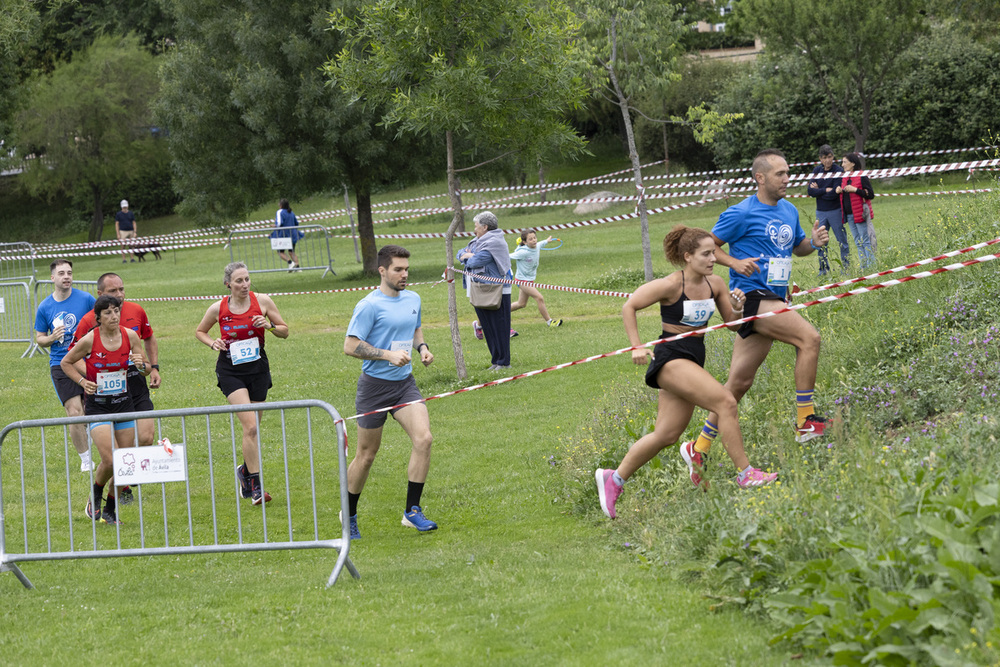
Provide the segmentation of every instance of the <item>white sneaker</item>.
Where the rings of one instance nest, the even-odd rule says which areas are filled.
[[[288,271],[291,272],[294,270],[295,266],[295,262],[289,259],[288,264]]]
[[[81,461],[81,465],[80,470],[84,473],[91,472],[93,469],[93,465],[89,449],[87,452],[80,454]]]

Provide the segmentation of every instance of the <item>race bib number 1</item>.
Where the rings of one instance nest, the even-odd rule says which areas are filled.
[[[111,396],[120,394],[126,391],[126,370],[121,370],[112,372],[101,372],[97,373],[96,380],[97,388],[96,395],[101,396]]]
[[[769,258],[768,269],[767,284],[779,287],[787,287],[790,281],[792,266],[792,257],[784,258]]]
[[[236,365],[247,363],[261,359],[259,339],[255,337],[249,339],[232,342],[229,346],[229,350],[232,363]]]

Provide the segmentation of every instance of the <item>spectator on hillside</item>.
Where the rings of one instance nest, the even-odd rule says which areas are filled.
[[[467,275],[463,282],[470,288],[477,274],[493,278],[512,279],[510,255],[502,230],[498,230],[498,220],[492,212],[484,211],[474,217],[474,233],[476,237],[470,244],[457,253],[456,259],[465,265]],[[496,309],[474,306],[478,319],[472,324],[477,338],[485,338],[491,357],[490,370],[502,370],[510,367],[510,338],[517,334],[511,328],[511,284],[502,284],[502,292],[499,305]]]
[[[813,168],[813,176],[808,185],[808,195],[816,198],[816,218],[828,231],[832,231],[841,249],[842,273],[846,272],[850,264],[850,248],[841,213],[841,199],[835,190],[840,183],[839,177],[815,178],[819,175],[843,172],[843,167],[834,164],[834,153],[829,145],[824,144],[819,150],[820,164]],[[818,249],[819,275],[824,277],[830,269],[826,246]]]
[[[135,220],[135,215],[129,209],[129,202],[123,199],[120,203],[121,210],[115,214],[115,221],[116,237],[122,241],[122,251],[123,263],[134,262],[136,261],[134,257],[130,257],[131,253],[126,249],[130,246],[124,241],[127,239],[133,239],[137,237],[137,224]]]
[[[841,198],[842,219],[851,232],[858,249],[862,270],[872,266],[875,262],[869,222],[873,219],[872,201],[875,195],[868,176],[852,176],[851,173],[864,168],[863,159],[858,153],[849,153],[842,159],[842,165],[846,173],[836,191]]]
[[[296,243],[305,235],[297,229],[299,223],[297,218],[291,210],[288,199],[281,199],[275,220],[275,231],[270,234],[270,238],[290,238],[292,247],[286,251],[285,249],[278,250],[279,257],[288,264],[288,268],[290,272],[300,267],[299,260],[295,252]]]

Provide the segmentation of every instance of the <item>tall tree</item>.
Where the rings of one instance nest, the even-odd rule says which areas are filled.
[[[675,17],[676,7],[668,2],[646,2],[642,0],[588,0],[579,4],[579,10],[584,19],[584,30],[589,55],[594,65],[591,71],[595,93],[617,106],[621,115],[638,198],[637,207],[639,215],[645,280],[652,280],[653,274],[647,212],[639,155],[636,145],[633,115],[641,113],[637,105],[643,94],[650,90],[665,91],[669,83],[679,78],[675,66],[677,56],[675,45],[683,29],[681,22]]]
[[[453,265],[454,233],[465,225],[458,179],[461,173],[512,154],[525,155],[524,164],[533,164],[546,148],[556,144],[565,153],[582,149],[582,142],[563,120],[563,113],[581,100],[585,90],[578,75],[572,41],[576,22],[568,8],[558,0],[379,0],[366,4],[356,18],[338,14],[333,24],[347,36],[348,44],[326,68],[333,80],[368,108],[384,108],[383,122],[405,134],[444,137],[448,188],[454,214],[446,234],[446,260],[449,271]],[[449,284],[449,317],[458,378],[467,376],[458,327],[455,284]],[[473,148],[465,155],[455,155],[458,138]]]
[[[25,160],[21,183],[30,194],[51,196],[62,192],[89,203],[92,213],[89,240],[99,240],[103,230],[103,203],[109,198],[116,199],[116,187],[125,180],[138,174],[162,168],[166,161],[165,145],[153,136],[150,102],[156,96],[158,85],[154,57],[133,37],[99,37],[92,45],[34,84],[27,107],[18,116],[18,145],[22,156],[32,150],[39,158]]]
[[[735,11],[740,24],[760,35],[766,43],[766,49],[777,54],[803,54],[808,68],[801,76],[814,78],[823,89],[833,117],[850,131],[854,138],[854,150],[862,152],[870,134],[873,103],[879,91],[898,74],[902,53],[925,28],[922,11],[926,0],[838,0],[834,2],[803,3],[798,0],[740,0]]]
[[[357,200],[363,271],[377,275],[377,260],[371,209],[371,189],[387,182],[412,181],[425,172],[419,146],[396,138],[377,125],[377,116],[349,106],[347,97],[338,89],[328,85],[320,66],[340,49],[341,37],[328,29],[328,15],[334,4],[327,0],[300,0],[289,4],[240,1],[170,0],[170,8],[178,23],[178,46],[169,52],[162,70],[163,88],[156,115],[169,130],[176,188],[183,197],[181,211],[202,222],[240,220],[266,201],[284,197],[293,199],[324,191],[339,198],[343,183],[351,187]]]

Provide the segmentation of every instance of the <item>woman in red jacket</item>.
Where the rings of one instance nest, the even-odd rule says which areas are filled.
[[[863,169],[863,159],[858,153],[849,153],[841,160],[845,173],[841,186],[837,187],[836,192],[841,195],[842,218],[845,226],[850,229],[858,249],[861,266],[863,270],[875,263],[872,240],[869,233],[868,221],[873,218],[872,202],[874,194],[870,179],[866,176],[851,175],[858,169]]]

